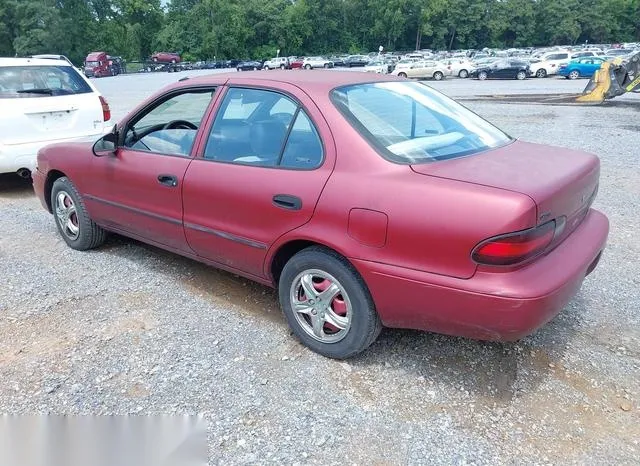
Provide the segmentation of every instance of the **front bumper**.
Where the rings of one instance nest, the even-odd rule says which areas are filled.
[[[532,263],[517,270],[500,272],[477,271],[472,278],[464,280],[362,260],[351,259],[370,289],[379,314],[384,325],[389,327],[410,328],[484,340],[515,341],[533,332],[555,317],[578,291],[584,279],[597,265],[605,246],[609,228],[608,220],[602,213],[591,209],[580,226],[562,243],[549,253]]]

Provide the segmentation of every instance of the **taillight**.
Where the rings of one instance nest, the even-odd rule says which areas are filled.
[[[531,259],[541,254],[552,243],[556,230],[556,221],[552,220],[544,224],[527,230],[496,236],[483,241],[475,247],[472,253],[472,259],[479,264],[504,266],[507,265],[514,265]],[[560,222],[559,228],[564,228],[564,222]]]
[[[105,98],[103,96],[99,96],[99,99],[102,107],[103,115],[103,121],[109,121],[111,118],[111,113],[109,105]]]

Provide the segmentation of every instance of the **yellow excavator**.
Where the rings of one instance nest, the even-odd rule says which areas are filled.
[[[603,63],[600,69],[596,71],[581,95],[576,97],[575,101],[579,103],[586,103],[597,104],[629,92],[640,93],[640,52],[622,57],[618,57]]]

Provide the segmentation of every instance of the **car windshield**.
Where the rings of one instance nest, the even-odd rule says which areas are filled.
[[[82,77],[70,66],[10,66],[8,67],[0,67],[0,98],[29,98],[87,93],[91,93],[92,89]]]
[[[505,145],[511,141],[510,137],[466,108],[440,93],[421,83],[413,82],[381,82],[345,86],[332,90],[332,101],[352,125],[364,137],[387,159],[394,162],[406,164],[424,163],[455,158],[498,147]]]

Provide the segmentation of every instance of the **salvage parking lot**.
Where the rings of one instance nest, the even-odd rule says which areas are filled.
[[[42,210],[29,185],[9,176],[0,178],[0,212],[4,219],[0,245],[0,380],[0,411],[14,413],[203,413],[210,422],[211,455],[215,463],[253,463],[257,462],[337,464],[433,463],[635,463],[640,453],[640,317],[640,241],[637,236],[640,217],[640,165],[638,158],[640,99],[629,95],[599,107],[508,104],[474,100],[477,95],[580,92],[587,81],[537,80],[494,82],[450,80],[431,84],[448,95],[465,99],[465,104],[516,138],[584,150],[599,154],[603,168],[596,206],[612,221],[609,243],[601,263],[566,310],[536,334],[516,344],[485,343],[413,331],[387,330],[365,354],[343,363],[322,358],[296,343],[279,311],[274,291],[132,240],[113,237],[99,250],[82,253],[68,249],[56,231],[52,217]],[[162,85],[200,72],[119,76],[93,81],[108,99],[117,119]]]

